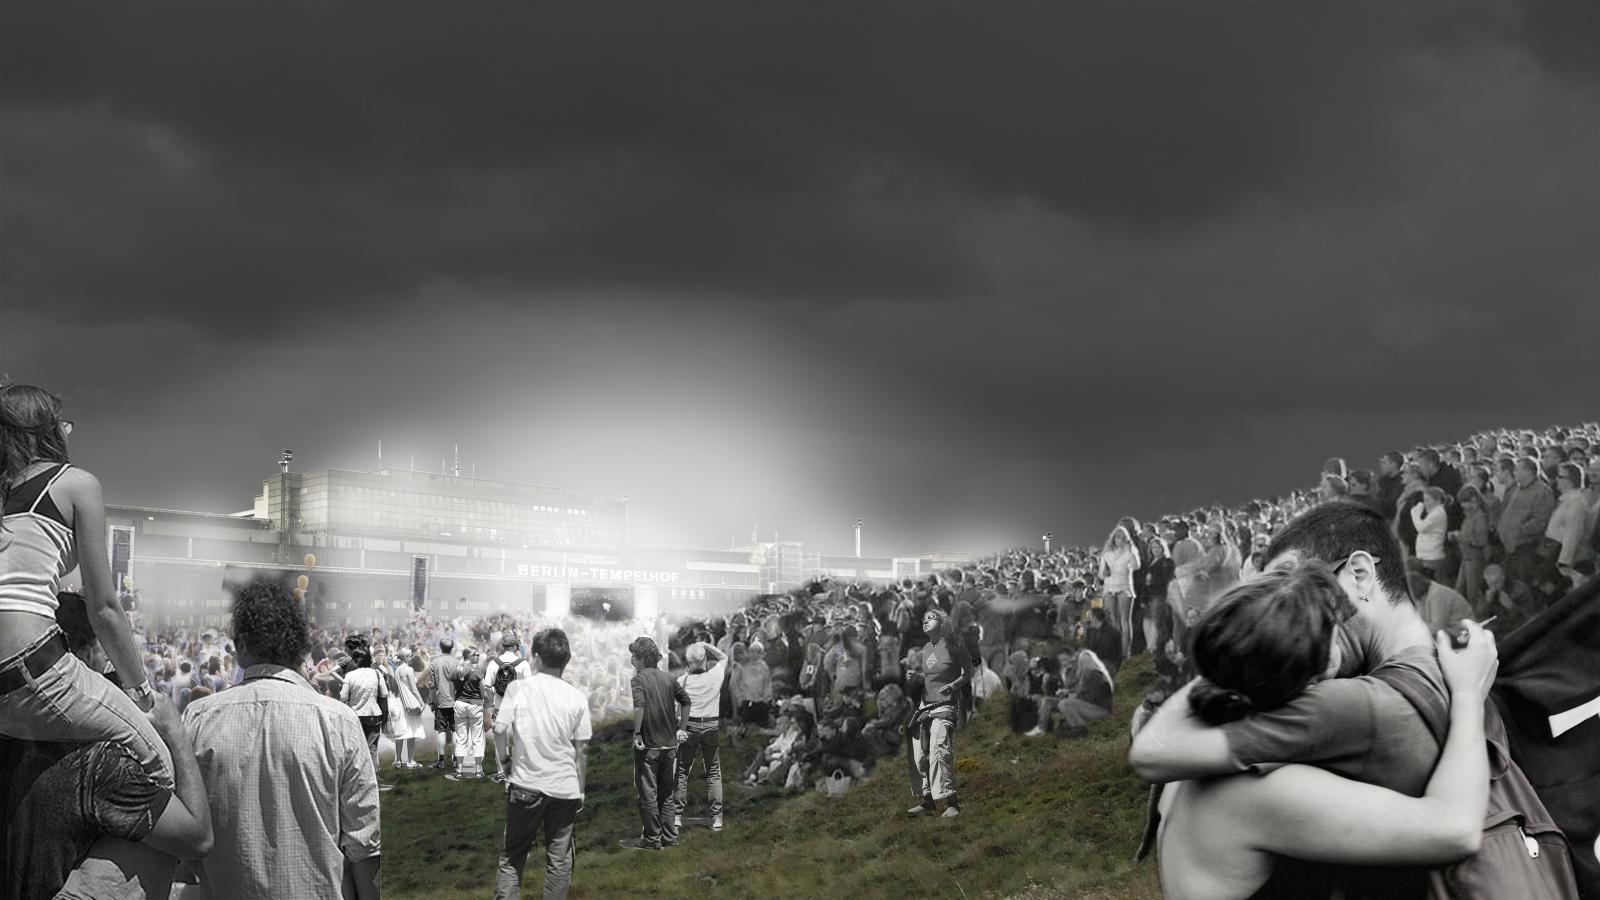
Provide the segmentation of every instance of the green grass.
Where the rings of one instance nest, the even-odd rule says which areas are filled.
[[[1136,868],[1130,863],[1143,822],[1146,788],[1126,765],[1129,718],[1153,680],[1146,657],[1129,662],[1120,675],[1113,717],[1095,726],[1087,739],[1026,738],[1008,732],[1003,702],[991,703],[955,740],[963,816],[950,820],[906,816],[913,802],[902,756],[880,760],[871,779],[840,798],[784,795],[771,789],[750,790],[733,784],[758,746],[755,735],[732,747],[724,734],[725,831],[688,827],[679,846],[654,855],[622,850],[616,841],[639,833],[626,726],[591,744],[587,807],[578,820],[579,849],[571,897],[811,898],[982,897],[1024,899],[1160,900],[1153,860]],[[450,783],[436,773],[391,776],[398,786],[383,796],[385,894],[402,898],[481,898],[491,895],[504,822],[504,789],[490,781]],[[543,879],[543,855],[536,847],[523,879],[524,897],[538,897]],[[689,815],[705,815],[703,779],[691,781]]]

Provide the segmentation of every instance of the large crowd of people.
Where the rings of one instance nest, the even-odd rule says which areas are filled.
[[[273,579],[237,586],[229,628],[146,633],[122,608],[108,572],[99,484],[69,463],[59,400],[35,387],[9,385],[0,396],[5,531],[0,537],[0,740],[6,770],[4,879],[22,896],[169,895],[189,896],[377,896],[379,888],[381,771],[392,778],[421,767],[415,751],[432,737],[439,767],[455,779],[492,777],[508,785],[506,842],[496,896],[516,896],[530,848],[544,834],[547,896],[564,896],[573,873],[574,823],[586,785],[585,747],[597,728],[632,721],[642,835],[624,846],[656,852],[677,843],[696,762],[704,768],[712,830],[724,828],[721,733],[751,748],[737,783],[799,791],[877,776],[882,760],[904,756],[914,814],[961,815],[954,743],[982,703],[1003,703],[1015,732],[1072,739],[1110,716],[1116,675],[1127,658],[1149,653],[1162,680],[1135,719],[1173,742],[1168,710],[1189,703],[1215,723],[1306,693],[1329,642],[1283,647],[1286,685],[1231,684],[1229,626],[1267,638],[1281,627],[1256,617],[1231,626],[1214,610],[1333,591],[1334,578],[1365,579],[1410,596],[1426,634],[1469,615],[1504,635],[1594,572],[1600,541],[1600,426],[1478,434],[1462,442],[1383,454],[1369,471],[1328,459],[1315,489],[1142,521],[1128,516],[1113,525],[1102,547],[1015,548],[976,562],[885,584],[823,580],[753,600],[737,613],[710,621],[619,621],[511,615],[442,621],[417,615],[401,629],[313,630],[300,600]],[[1349,552],[1333,569],[1284,570],[1285,536],[1327,509],[1364,515],[1395,547],[1388,560]],[[1178,752],[1137,757],[1153,780],[1207,774],[1202,739]],[[1467,662],[1446,661],[1438,690],[1468,695],[1485,664],[1480,653]],[[1273,797],[1187,800],[1194,823]],[[1448,790],[1476,774],[1456,766],[1428,781],[1431,756],[1413,788]],[[47,822],[59,831],[19,839],[18,821]],[[1197,670],[1212,686],[1200,695],[1180,693]],[[63,575],[80,570],[82,595],[61,591]],[[1210,852],[1202,840],[1170,857]],[[1322,620],[1289,629],[1321,634]]]

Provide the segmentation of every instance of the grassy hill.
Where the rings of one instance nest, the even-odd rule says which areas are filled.
[[[963,816],[953,820],[906,816],[913,802],[902,756],[881,760],[870,779],[841,798],[798,796],[733,784],[759,745],[757,735],[723,750],[727,828],[721,833],[687,826],[680,846],[655,854],[621,850],[616,841],[639,833],[627,727],[609,730],[591,745],[587,805],[578,822],[579,849],[571,897],[818,898],[1094,898],[1098,900],[1160,900],[1153,860],[1135,869],[1130,863],[1142,825],[1146,790],[1126,764],[1130,716],[1154,680],[1145,657],[1126,665],[1118,680],[1114,716],[1094,727],[1087,739],[1028,738],[1008,732],[1004,702],[991,703],[955,740]],[[479,898],[491,896],[504,823],[504,789],[490,781],[451,783],[430,770],[427,775],[398,775],[396,789],[383,795],[385,894],[405,898]],[[543,875],[543,853],[536,848],[523,881],[524,896],[538,897]],[[689,815],[704,816],[704,780],[691,781]]]

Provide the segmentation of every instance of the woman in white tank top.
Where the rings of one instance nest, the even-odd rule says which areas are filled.
[[[61,418],[59,398],[37,387],[25,385],[0,385],[0,496],[4,502],[4,517],[0,527],[0,734],[35,741],[114,741],[128,745],[160,781],[172,785],[171,757],[146,714],[155,699],[109,571],[104,506],[99,482],[89,472],[69,466],[66,441],[73,424]],[[124,691],[67,652],[54,616],[62,577],[77,568],[96,637],[115,667]]]

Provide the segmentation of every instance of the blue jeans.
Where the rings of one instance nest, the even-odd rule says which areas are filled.
[[[954,709],[946,708],[929,715],[923,724],[912,732],[909,747],[910,774],[914,795],[941,800],[956,795],[953,747],[953,733],[956,727],[956,715]]]
[[[105,677],[92,671],[72,653],[64,653],[51,667],[36,677],[22,668],[25,685],[0,696],[0,734],[31,741],[113,742],[127,746],[158,783],[170,790],[173,786],[173,768],[169,749],[158,736],[150,720],[123,691]],[[0,663],[1,668],[34,648],[30,647]],[[52,631],[33,646],[38,646],[57,632]]]
[[[688,724],[688,740],[678,748],[676,788],[674,795],[674,806],[680,814],[686,808],[689,776],[697,758],[703,758],[707,782],[711,817],[720,817],[723,811],[723,789],[719,747],[720,722],[692,722]]]
[[[575,820],[581,800],[553,798],[538,792],[512,786],[508,795],[504,847],[498,866],[495,900],[519,900],[520,882],[530,851],[542,829],[546,853],[546,871],[543,897],[547,900],[564,900],[570,887],[575,860]]]
[[[662,844],[672,845],[678,841],[678,832],[673,820],[677,812],[673,797],[676,772],[676,749],[640,749],[634,748],[634,774],[642,826],[641,842],[644,847],[659,848]]]

